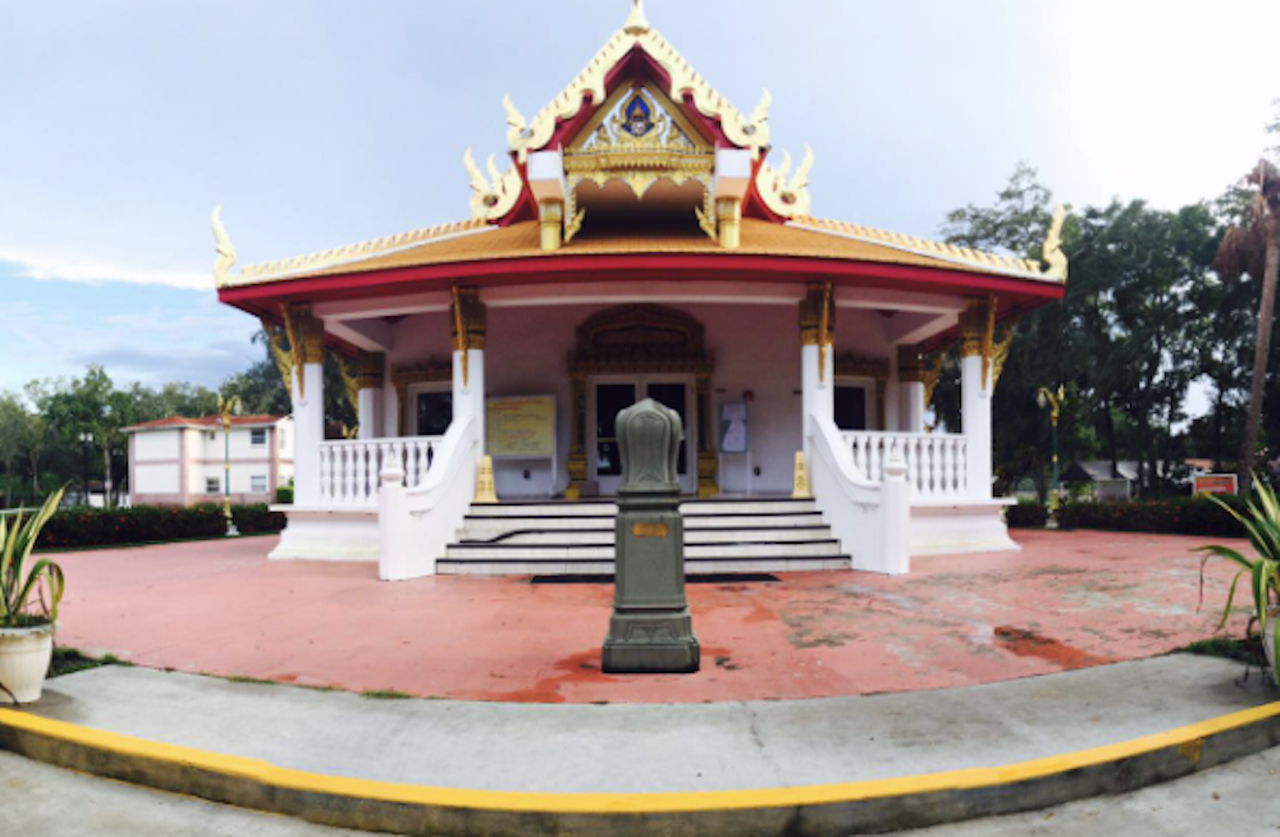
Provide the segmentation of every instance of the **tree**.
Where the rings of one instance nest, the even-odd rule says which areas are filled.
[[[1258,312],[1252,376],[1239,473],[1239,479],[1244,493],[1248,494],[1257,448],[1259,427],[1271,345],[1271,334],[1275,308],[1277,273],[1280,268],[1280,169],[1263,159],[1245,180],[1258,188],[1248,226],[1232,226],[1222,241],[1215,264],[1222,276],[1238,279],[1245,275],[1262,278],[1262,289]]]
[[[5,494],[4,505],[9,508],[12,504],[14,487],[19,478],[16,466],[24,460],[23,444],[24,428],[27,418],[26,409],[19,399],[10,393],[0,393],[0,465],[3,469],[5,478],[4,490]]]
[[[1069,283],[1065,302],[1036,309],[1015,323],[1008,357],[995,394],[994,413],[1001,418],[993,428],[993,466],[1002,490],[1013,490],[1019,481],[1030,476],[1042,498],[1046,495],[1052,450],[1048,417],[1035,400],[1039,388],[1066,385],[1072,391],[1065,404],[1060,426],[1062,454],[1071,459],[1091,452],[1094,442],[1087,428],[1079,420],[1078,387],[1071,383],[1076,369],[1068,311],[1072,310],[1075,285]],[[1023,258],[1039,259],[1053,216],[1052,192],[1038,181],[1037,171],[1021,161],[991,207],[970,205],[948,214],[942,233],[949,243],[990,251],[1004,252]],[[950,351],[943,360],[943,375],[933,397],[936,413],[950,429],[962,426],[959,390],[956,381],[959,360]],[[1062,232],[1069,253],[1076,249],[1077,221],[1070,216]]]
[[[61,387],[50,396],[43,410],[66,443],[72,447],[85,435],[91,438],[90,444],[97,445],[102,456],[103,472],[104,502],[109,506],[113,500],[113,460],[124,459],[122,428],[130,424],[135,416],[128,394],[116,391],[110,378],[101,366],[90,365],[82,379],[71,379],[68,385]]]

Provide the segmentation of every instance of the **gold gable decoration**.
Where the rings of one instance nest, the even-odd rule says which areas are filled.
[[[775,170],[767,163],[762,164],[756,179],[757,189],[762,200],[771,211],[783,218],[804,218],[810,214],[811,198],[808,190],[809,176],[814,160],[813,150],[806,145],[804,158],[794,175],[789,176],[792,159],[789,152],[785,152],[780,167]]]
[[[630,187],[637,199],[642,199],[651,186],[660,180],[667,180],[679,187],[692,180],[701,184],[705,194],[704,209],[696,210],[705,230],[708,224],[703,214],[713,212],[711,187],[715,166],[715,151],[661,93],[638,84],[618,88],[565,152],[566,192],[564,243],[568,243],[582,226],[586,211],[577,208],[577,189],[581,183],[590,182],[601,188],[611,181],[621,182]]]
[[[472,220],[496,221],[509,213],[519,200],[524,185],[519,172],[513,164],[505,173],[499,173],[495,161],[495,155],[491,154],[486,162],[488,176],[481,172],[474,159],[472,149],[468,148],[464,155],[464,165],[467,170],[471,189],[470,210]]]
[[[749,118],[744,116],[702,78],[661,34],[649,25],[641,7],[634,7],[625,24],[601,49],[574,80],[530,120],[526,120],[509,100],[503,104],[507,112],[509,149],[523,165],[529,152],[543,149],[553,136],[558,123],[571,118],[580,111],[588,95],[595,104],[607,99],[606,77],[634,48],[642,49],[671,78],[666,94],[674,101],[681,101],[687,93],[697,110],[705,116],[718,120],[727,138],[738,147],[749,149],[756,161],[770,142],[768,115],[770,99],[767,91]]]

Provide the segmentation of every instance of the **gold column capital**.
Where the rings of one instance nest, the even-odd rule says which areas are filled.
[[[836,314],[832,296],[833,292],[831,283],[811,283],[807,286],[805,296],[799,304],[799,318],[801,345],[832,345],[834,341]]]
[[[481,301],[479,289],[469,288],[456,288],[454,298],[452,315],[452,346],[455,351],[472,349],[477,350],[484,350],[486,341],[487,313],[485,304]]]
[[[959,324],[961,339],[961,357],[979,356],[985,354],[984,345],[988,340],[988,325],[991,317],[994,300],[980,299],[971,299],[966,302],[965,309],[959,314]]]
[[[357,357],[357,377],[359,390],[374,389],[382,389],[385,385],[385,366],[386,354],[379,352],[369,352],[361,350]]]

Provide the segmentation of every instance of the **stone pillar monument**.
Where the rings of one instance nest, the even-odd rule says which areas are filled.
[[[682,518],[679,511],[678,452],[683,433],[680,415],[653,400],[648,398],[618,413],[616,428],[623,469],[618,494],[619,512],[616,523],[615,598],[609,633],[603,647],[603,671],[610,673],[695,673],[700,667],[700,648],[693,631],[685,590]]]

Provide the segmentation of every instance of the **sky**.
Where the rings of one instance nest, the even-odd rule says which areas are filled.
[[[102,363],[118,383],[182,381],[213,386],[262,355],[249,341],[257,322],[216,302],[209,214],[218,203],[243,266],[467,217],[469,191],[461,157],[469,145],[480,159],[505,151],[504,92],[528,118],[561,90],[624,22],[629,0],[576,0],[455,2],[394,0],[0,0],[0,390],[14,390],[32,378],[79,375],[89,363]],[[990,202],[1021,159],[1034,166],[1059,200],[1078,206],[1139,197],[1167,209],[1215,196],[1257,161],[1280,89],[1270,34],[1280,30],[1280,1],[1263,0],[897,0],[892,3],[851,0],[646,0],[648,19],[727,98],[748,113],[769,88],[774,152],[814,148],[813,214],[934,238],[949,209]]]

